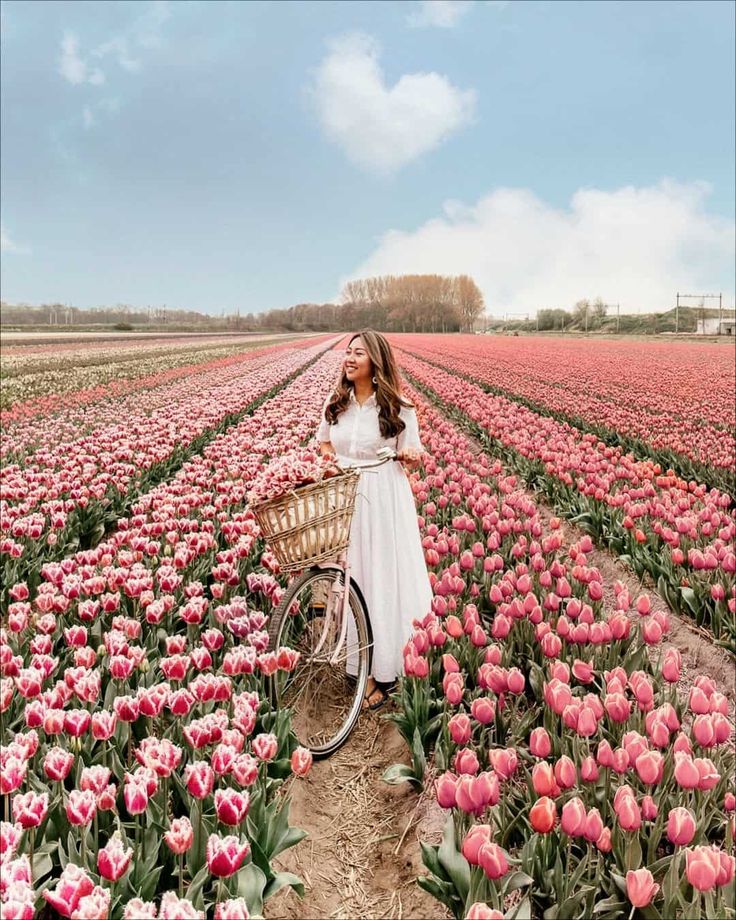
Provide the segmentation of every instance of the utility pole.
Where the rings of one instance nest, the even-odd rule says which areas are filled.
[[[675,328],[675,334],[677,334],[679,330],[679,299],[680,295],[678,291],[677,296],[676,305]]]
[[[722,317],[723,313],[722,302],[722,293],[719,293],[719,315],[718,334],[720,337],[722,328]]]
[[[620,326],[620,303],[617,303],[617,325],[616,323],[617,329],[616,327],[617,334],[619,334]]]

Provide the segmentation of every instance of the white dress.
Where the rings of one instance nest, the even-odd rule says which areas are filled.
[[[360,587],[369,609],[374,641],[372,675],[378,681],[391,682],[403,672],[403,647],[411,636],[413,619],[424,617],[431,607],[432,593],[421,544],[415,501],[405,472],[400,462],[388,462],[375,469],[367,469],[361,473],[352,523],[348,556],[351,574]],[[351,390],[351,398],[347,408],[332,425],[323,417],[316,436],[318,441],[331,441],[340,464],[360,466],[362,462],[377,460],[379,448],[390,446],[400,452],[405,449],[423,450],[414,408],[402,407],[399,414],[406,427],[397,438],[383,439],[379,426],[379,410],[374,394],[360,406]]]

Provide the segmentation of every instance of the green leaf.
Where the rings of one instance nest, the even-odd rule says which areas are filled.
[[[156,894],[158,880],[163,870],[163,866],[156,866],[145,875],[140,888],[139,895],[142,899],[147,900],[151,899]]]
[[[290,886],[297,894],[300,898],[304,898],[304,885],[302,880],[297,876],[288,872],[283,871],[278,873],[270,880],[263,893],[263,900],[266,901],[286,885]]]
[[[420,841],[420,845],[424,864],[428,870],[436,876],[442,878],[444,874],[439,862],[437,851],[438,848]]]
[[[470,887],[470,868],[468,862],[456,847],[454,821],[451,813],[446,823],[442,842],[438,850],[438,858],[441,865],[446,871],[453,883],[460,899],[465,903]]]
[[[238,883],[238,897],[245,897],[249,912],[254,915],[261,915],[263,908],[263,897],[267,882],[266,875],[252,862],[240,869],[237,875]]]
[[[529,898],[525,897],[516,907],[511,909],[506,915],[507,920],[532,920],[531,903]]]
[[[532,885],[534,881],[532,877],[525,873],[520,871],[518,871],[509,876],[504,886],[504,893],[508,894],[518,889]]]
[[[418,782],[414,774],[412,767],[402,763],[394,763],[385,770],[382,776],[382,780],[388,784],[395,785],[405,782],[416,783]]]
[[[195,905],[198,909],[204,909],[204,904],[202,893],[203,888],[209,876],[209,870],[207,865],[205,864],[194,877],[186,892],[187,899]]]

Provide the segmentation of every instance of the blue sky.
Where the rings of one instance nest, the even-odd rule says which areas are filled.
[[[5,301],[60,301],[86,306],[122,302],[244,312],[336,298],[345,279],[378,272],[470,272],[482,286],[490,312],[522,312],[597,296],[630,310],[670,308],[677,290],[723,291],[730,307],[734,289],[734,5],[729,2],[552,2],[528,0],[460,2],[76,2],[2,2],[2,288]]]

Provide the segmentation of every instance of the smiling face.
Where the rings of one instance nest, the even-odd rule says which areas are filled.
[[[373,365],[360,337],[356,337],[350,343],[346,351],[343,366],[347,380],[354,385],[371,381],[373,374]]]

